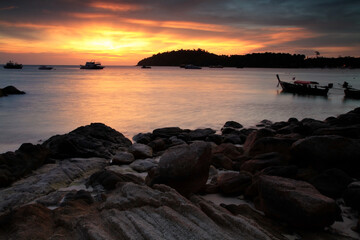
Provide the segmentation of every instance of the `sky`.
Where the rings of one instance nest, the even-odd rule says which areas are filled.
[[[315,57],[315,51],[320,52],[320,56],[328,57],[349,56],[360,57],[360,0],[192,0],[140,0],[134,1],[124,0],[12,0],[0,0],[0,65],[10,60],[26,64],[81,64],[92,59],[99,61],[106,65],[135,65],[140,60],[160,52],[182,49],[204,49],[212,53],[229,55],[265,52],[281,52],[295,54],[304,54],[308,57]]]

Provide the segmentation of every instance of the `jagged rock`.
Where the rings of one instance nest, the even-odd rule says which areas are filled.
[[[242,127],[244,126],[239,123],[235,121],[228,121],[224,124],[224,128],[229,127],[238,129],[239,128],[244,128]]]
[[[123,134],[101,123],[92,123],[92,124],[78,128],[67,134],[53,136],[42,144],[44,146],[50,149],[52,157],[59,159],[78,157],[88,158],[89,157],[97,157],[110,158],[120,147],[129,147],[131,143],[130,139],[125,138]]]
[[[87,185],[95,186],[98,184],[102,185],[106,190],[111,190],[115,189],[116,185],[121,182],[133,182],[138,184],[142,184],[145,182],[140,178],[131,174],[120,174],[120,173],[108,170],[102,170],[92,174],[88,182],[87,181]]]
[[[189,145],[181,145],[170,148],[163,154],[159,162],[158,168],[152,168],[149,172],[146,181],[151,187],[154,184],[162,183],[170,186],[174,188],[183,195],[187,195],[191,193],[196,192],[202,187],[204,186],[208,178],[211,159],[211,145],[205,142],[195,142]]]
[[[258,185],[261,210],[263,210],[266,215],[283,221],[293,226],[303,228],[322,228],[330,225],[339,217],[340,211],[334,200],[325,196],[320,194],[313,186],[305,182],[279,177],[262,175],[260,176]]]
[[[359,140],[346,138],[339,136],[332,135],[330,136],[313,136],[298,140],[293,145],[291,149],[291,160],[294,164],[305,167],[309,165],[318,170],[325,170],[331,168],[338,168],[353,176],[360,176],[358,169],[360,168],[360,150],[360,144]]]
[[[30,143],[25,143],[20,146],[20,148],[14,152],[9,152],[0,154],[0,164],[1,168],[0,173],[0,187],[5,187],[10,185],[14,181],[30,173],[34,170],[40,167],[47,162],[50,153],[48,149],[45,148],[40,145],[34,145]]]
[[[151,142],[152,140],[152,134],[150,133],[139,133],[132,138],[134,142],[138,143],[147,144]]]
[[[261,154],[256,156],[250,160],[247,161],[241,165],[240,169],[251,173],[254,173],[268,167],[273,166],[277,166],[281,164],[281,155],[275,152],[271,152],[269,153]]]
[[[158,163],[156,162],[152,159],[144,159],[142,160],[136,160],[132,163],[130,165],[131,168],[138,172],[146,172],[150,170],[150,169],[158,166]]]
[[[326,196],[336,199],[336,198],[340,198],[347,187],[351,182],[353,182],[352,178],[347,175],[346,173],[339,169],[329,169],[315,177],[310,180],[310,182],[318,191]]]
[[[132,163],[135,159],[133,154],[132,153],[124,152],[118,152],[117,154],[112,157],[111,162],[112,165],[119,165],[128,164]]]
[[[345,191],[343,195],[344,200],[346,204],[347,205],[353,208],[353,209],[360,210],[360,182],[358,181],[350,184]]]
[[[153,156],[153,152],[152,148],[144,144],[137,143],[133,143],[129,148],[128,151],[134,155],[135,159],[141,159],[150,158]]]
[[[153,137],[154,139],[158,137],[163,138],[169,138],[173,136],[177,136],[184,131],[178,127],[167,127],[165,128],[161,128],[153,130]]]
[[[252,181],[252,175],[246,172],[240,171],[242,172],[226,172],[219,175],[217,179],[217,184],[220,191],[225,194],[232,195],[238,195],[242,194],[245,190],[245,189],[251,185]]]
[[[93,158],[87,159],[75,158],[61,161],[55,164],[47,164],[33,172],[33,174],[22,180],[16,182],[11,187],[0,189],[0,213],[4,212],[5,210],[19,206],[32,201],[40,197],[48,194],[58,189],[66,187],[75,180],[88,175],[94,171],[104,168],[107,163],[107,160],[102,158]]]
[[[264,137],[257,140],[253,143],[251,147],[245,148],[245,144],[244,146],[244,150],[245,149],[248,156],[255,156],[261,154],[273,152],[277,152],[281,154],[286,159],[290,157],[290,150],[292,145],[297,139],[288,138],[270,137]]]
[[[298,167],[294,165],[290,165],[288,166],[272,166],[264,168],[261,172],[261,174],[272,176],[277,176],[287,178],[295,179],[297,175],[298,171]]]

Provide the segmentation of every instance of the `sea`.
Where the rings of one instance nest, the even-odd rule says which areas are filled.
[[[23,95],[14,95],[0,98],[0,153],[17,150],[22,143],[29,142],[34,144],[43,142],[53,135],[68,133],[78,127],[97,122],[103,123],[117,130],[130,139],[136,134],[142,132],[150,132],[156,128],[169,127],[179,127],[184,129],[209,128],[219,131],[226,121],[232,120],[240,123],[246,127],[251,127],[265,119],[272,121],[287,121],[291,116],[300,119],[309,118],[324,120],[330,116],[336,116],[360,106],[360,100],[345,99],[343,90],[340,85],[346,81],[355,88],[360,88],[360,69],[305,69],[217,68],[187,69],[176,67],[153,67],[147,70],[136,66],[108,66],[101,70],[83,70],[76,66],[53,66],[54,70],[38,70],[38,66],[25,66],[20,70],[0,68],[0,88],[11,85],[27,93]],[[333,82],[334,88],[329,91],[328,97],[314,96],[302,96],[294,94],[283,93],[277,84],[276,73],[285,81],[291,81],[294,77],[298,80],[316,81],[323,85]]]

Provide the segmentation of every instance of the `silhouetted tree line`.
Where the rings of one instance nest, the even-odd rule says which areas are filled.
[[[300,54],[278,53],[273,53],[269,52],[263,53],[255,53],[243,55],[217,55],[206,51],[202,49],[186,50],[181,49],[181,50],[159,53],[139,61],[137,65],[142,66],[142,65],[153,66],[178,66],[186,64],[192,64],[202,66],[221,65],[225,67],[250,67],[273,68],[360,68],[360,58],[349,57],[327,58],[324,57],[308,58],[304,55]]]

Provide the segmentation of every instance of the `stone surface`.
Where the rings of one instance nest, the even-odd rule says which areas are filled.
[[[346,138],[339,136],[332,135],[330,136],[315,136],[309,137],[296,141],[293,145],[291,151],[292,158],[291,159],[294,164],[301,166],[311,166],[318,170],[325,170],[331,168],[338,168],[346,172],[352,176],[360,176],[360,172],[358,170],[360,167],[360,144],[359,140]]]
[[[44,142],[42,145],[50,149],[52,158],[61,159],[79,157],[87,158],[90,157],[95,157],[110,158],[120,147],[129,147],[131,143],[130,139],[125,138],[123,134],[101,123],[92,123],[92,124],[78,128],[67,134],[54,136]]]
[[[249,151],[253,148],[255,143],[260,139],[266,137],[272,137],[275,135],[275,131],[274,131],[270,129],[262,128],[264,129],[261,129],[251,132],[246,139],[244,146],[245,153],[249,153]]]
[[[338,218],[340,211],[334,200],[327,197],[321,194],[311,185],[305,182],[288,179],[279,177],[262,175],[259,179],[259,184],[258,182],[260,204],[261,208],[267,216],[276,218],[293,226],[303,228],[322,228],[331,225]]]
[[[211,162],[211,148],[209,143],[198,141],[200,142],[195,142],[189,145],[182,145],[173,147],[167,150],[162,156],[159,162],[158,168],[154,168],[148,173],[147,182],[150,185],[161,183],[168,185],[174,188],[182,194],[187,195],[197,191],[204,186],[208,178],[210,162]]]
[[[292,145],[297,139],[286,138],[272,137],[263,137],[254,142],[251,147],[247,148],[247,154],[250,156],[255,156],[259,154],[261,154],[273,152],[277,152],[281,154],[286,159],[290,157],[290,150]],[[245,149],[245,144],[244,147]]]
[[[135,159],[133,154],[132,153],[124,152],[118,152],[112,157],[111,162],[112,165],[119,165],[128,164],[132,163]]]
[[[152,148],[144,144],[137,143],[133,143],[129,148],[128,151],[134,155],[135,159],[141,159],[150,158],[153,156],[153,152]]]
[[[345,191],[343,195],[344,200],[346,204],[347,205],[353,208],[353,209],[360,210],[360,182],[358,181],[350,184]]]
[[[177,136],[184,131],[178,127],[167,127],[165,128],[161,128],[153,130],[153,137],[154,139],[158,137],[163,138],[169,138],[173,136]]]
[[[252,175],[247,172],[226,172],[219,175],[217,179],[217,185],[219,189],[223,194],[232,195],[240,195],[244,193],[245,189],[251,185],[252,181]]]
[[[322,173],[311,179],[310,182],[318,191],[326,196],[336,199],[336,198],[340,198],[343,194],[348,185],[352,182],[353,182],[352,178],[347,175],[346,173],[339,169],[330,169],[326,170]]]
[[[297,177],[298,169],[298,167],[294,165],[290,165],[286,166],[272,166],[264,168],[261,172],[261,174],[272,176],[276,176],[294,179]]]
[[[245,162],[241,165],[240,169],[251,173],[254,173],[268,167],[273,166],[277,166],[281,164],[281,159],[282,159],[281,155],[275,152],[271,152],[269,153],[261,154],[256,156],[250,160],[249,160]]]
[[[131,168],[138,172],[146,172],[150,170],[150,169],[158,166],[158,163],[156,162],[152,159],[144,159],[142,160],[136,160],[132,163],[130,165]]]
[[[224,128],[229,127],[237,129],[238,128],[244,128],[242,127],[244,126],[239,123],[235,121],[228,121],[224,124]]]

